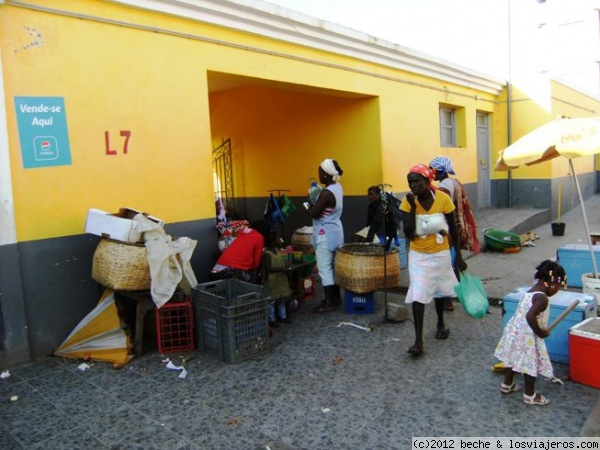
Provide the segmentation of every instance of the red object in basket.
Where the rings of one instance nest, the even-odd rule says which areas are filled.
[[[156,310],[156,319],[158,348],[160,353],[170,353],[186,351],[190,351],[194,349],[195,343],[193,333],[193,327],[194,325],[192,303],[186,300],[185,302],[167,303],[160,308]]]

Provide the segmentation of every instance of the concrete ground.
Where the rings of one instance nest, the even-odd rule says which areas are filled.
[[[540,237],[535,247],[527,247],[514,254],[487,252],[468,256],[469,272],[482,278],[492,305],[485,319],[472,319],[459,304],[445,316],[451,332],[449,340],[436,340],[433,304],[426,308],[425,354],[415,359],[405,352],[414,338],[410,313],[404,322],[390,322],[384,319],[385,302],[403,303],[403,290],[376,294],[374,314],[346,314],[343,307],[333,313],[316,315],[310,312],[317,300],[308,302],[292,315],[293,323],[276,328],[266,356],[233,364],[226,363],[206,352],[162,355],[148,347],[146,353],[117,371],[108,363],[94,362],[89,370],[77,371],[80,361],[63,360],[50,356],[41,361],[10,370],[10,376],[0,379],[0,448],[5,449],[137,449],[382,449],[409,449],[412,436],[600,436],[600,390],[569,380],[569,364],[554,363],[556,375],[564,381],[564,385],[539,379],[535,387],[551,399],[551,404],[544,407],[525,406],[520,394],[502,395],[498,390],[503,376],[490,370],[496,361],[492,355],[502,329],[501,299],[516,288],[531,284],[535,266],[544,259],[556,257],[557,247],[585,240],[580,207],[564,214],[565,236],[552,236],[549,223],[535,223],[545,214],[538,210],[484,210],[475,215],[480,229],[491,227],[507,231],[527,225]],[[600,194],[585,202],[591,226],[600,230]],[[179,367],[186,357],[187,378],[179,378],[180,371],[166,369],[164,360],[167,356]],[[408,275],[402,271],[402,287],[407,287]]]

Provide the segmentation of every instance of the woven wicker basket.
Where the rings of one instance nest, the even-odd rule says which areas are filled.
[[[93,257],[92,272],[92,278],[99,283],[113,290],[133,291],[150,289],[151,283],[150,272],[147,257],[147,248],[142,244],[125,243],[102,237],[96,249]]]
[[[311,238],[312,240],[312,228],[309,228],[311,231],[305,231],[302,229],[297,229],[292,236],[291,241],[292,246],[294,250],[301,251],[305,253],[315,253],[315,249],[312,245]]]
[[[356,293],[365,293],[384,288],[396,287],[400,285],[400,267],[398,249],[394,248],[386,254],[382,246],[372,243],[354,243],[342,245],[335,254],[335,281],[339,286]]]

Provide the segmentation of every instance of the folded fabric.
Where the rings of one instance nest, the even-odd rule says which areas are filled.
[[[448,232],[448,225],[445,217],[443,213],[435,213],[433,214],[418,214],[416,217],[416,234],[419,236],[425,236],[433,234],[437,234],[443,231]]]

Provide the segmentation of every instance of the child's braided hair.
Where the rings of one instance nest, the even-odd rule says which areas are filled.
[[[541,281],[547,283],[555,284],[559,284],[566,287],[567,277],[564,268],[556,262],[549,260],[545,260],[539,264],[536,268],[536,272],[534,278],[537,281]]]

